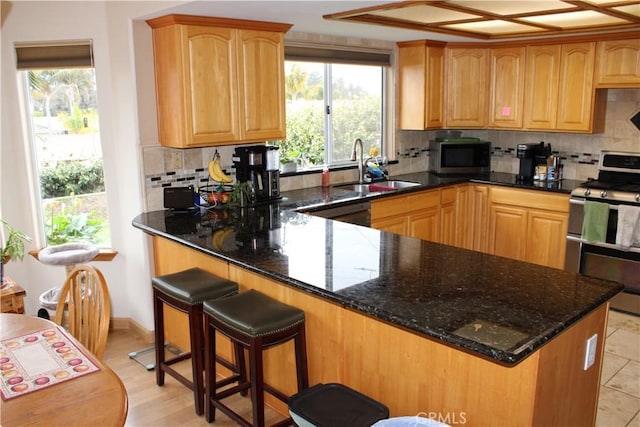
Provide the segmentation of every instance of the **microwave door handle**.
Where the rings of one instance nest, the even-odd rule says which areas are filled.
[[[572,199],[570,199],[570,204],[579,205],[584,206],[585,202],[584,200]],[[609,205],[609,210],[619,210],[618,205],[610,204]]]

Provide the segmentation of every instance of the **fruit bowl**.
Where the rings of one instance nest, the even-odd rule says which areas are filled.
[[[210,205],[227,204],[230,198],[230,193],[228,192],[209,192],[207,195],[207,200]]]

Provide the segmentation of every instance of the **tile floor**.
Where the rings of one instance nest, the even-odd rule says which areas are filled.
[[[640,317],[611,310],[609,316],[600,392],[596,427],[640,427]]]

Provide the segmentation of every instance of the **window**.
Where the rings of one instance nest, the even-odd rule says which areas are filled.
[[[47,246],[76,241],[87,241],[103,247],[110,245],[110,240],[97,105],[95,73],[93,68],[91,42],[42,46],[16,46],[18,65],[23,81],[27,109],[26,113],[31,132],[30,141],[34,169],[37,175],[37,191],[40,201],[39,210]]]
[[[288,59],[285,63],[286,95],[287,139],[278,142],[282,162],[296,161],[298,168],[317,168],[323,165],[338,165],[350,163],[353,142],[359,137],[363,142],[365,154],[374,146],[383,154],[385,112],[384,101],[386,69],[389,59],[388,55],[382,55],[383,61],[359,61],[358,54],[344,55],[344,51],[334,52],[323,50],[324,55],[319,55],[316,49],[288,49],[286,55]]]

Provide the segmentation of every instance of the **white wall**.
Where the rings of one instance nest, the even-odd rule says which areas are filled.
[[[144,102],[138,109],[136,80],[133,20],[174,6],[180,2],[140,1],[72,2],[43,1],[39,2],[2,2],[2,15],[0,109],[1,114],[0,177],[0,216],[31,236],[39,237],[37,219],[32,215],[35,199],[30,179],[27,134],[23,129],[14,47],[15,42],[93,39],[105,174],[113,248],[120,252],[112,262],[97,262],[93,264],[104,272],[111,292],[113,317],[133,319],[149,330],[153,328],[150,277],[151,265],[148,238],[140,231],[131,226],[131,220],[144,210],[140,141],[140,128],[147,143],[157,143],[155,131],[155,104]],[[27,255],[23,262],[10,262],[5,271],[26,289],[27,295],[25,303],[27,314],[35,314],[39,306],[38,297],[43,291],[63,283],[65,272],[63,267],[45,266]],[[142,25],[136,24],[142,51],[150,50],[152,33]],[[153,99],[153,86],[148,86],[148,68],[141,93],[144,100]],[[31,244],[27,250],[39,248],[43,241]],[[138,118],[145,119],[144,127],[139,125]],[[150,52],[144,52],[143,57],[149,57]]]

